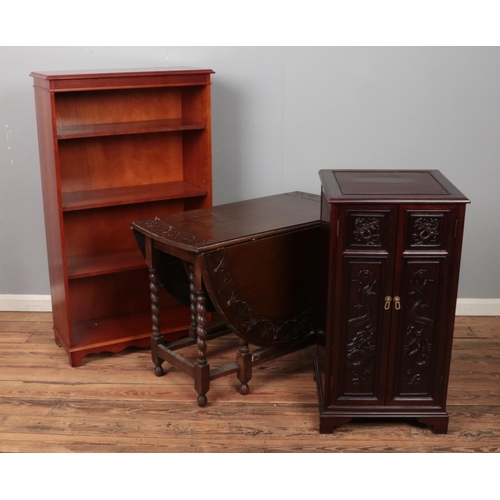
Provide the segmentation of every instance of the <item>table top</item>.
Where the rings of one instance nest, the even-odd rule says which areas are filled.
[[[319,224],[320,212],[320,196],[301,192],[288,193],[243,201],[161,216],[133,222],[131,228],[153,239],[174,247],[197,253],[213,250],[221,247],[263,238],[296,229],[313,226]]]
[[[323,189],[327,198],[330,203],[357,202],[415,202],[419,203],[432,202],[459,202],[468,203],[469,201],[439,170],[323,170],[319,173],[322,183]]]

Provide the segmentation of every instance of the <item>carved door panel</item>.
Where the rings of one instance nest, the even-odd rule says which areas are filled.
[[[428,404],[439,403],[439,385],[445,338],[446,319],[442,303],[446,295],[446,268],[449,260],[445,255],[432,257],[404,257],[399,281],[394,288],[399,290],[401,309],[393,311],[392,346],[389,364],[394,371],[388,378],[387,404]]]
[[[449,289],[447,268],[450,264],[450,256],[453,250],[453,238],[455,215],[454,209],[424,211],[407,207],[401,207],[399,217],[400,225],[395,266],[394,296],[400,297],[400,310],[393,309],[389,363],[390,370],[387,387],[387,405],[435,405],[441,403],[441,385],[446,346],[447,318],[448,307],[447,300]]]
[[[450,206],[436,207],[427,211],[418,206],[404,205],[387,205],[378,207],[348,207],[338,210],[339,228],[337,243],[336,280],[333,297],[333,338],[332,345],[331,398],[326,405],[389,406],[434,406],[443,404],[442,385],[446,362],[450,280],[448,269],[454,250],[454,233],[457,217],[456,207]]]
[[[396,238],[397,206],[354,209],[350,207],[339,213],[339,224],[340,228],[337,268],[336,274],[339,278],[336,285],[338,299],[334,300],[335,313],[334,318],[336,335],[332,346],[333,363],[331,399],[328,404],[341,405],[377,405],[384,404],[387,360],[387,346],[389,339],[391,311],[384,308],[386,296],[391,295],[394,270],[394,253]]]
[[[375,404],[383,404],[385,393],[385,368],[387,364],[387,346],[390,314],[384,310],[384,297],[391,286],[390,277],[392,271],[388,256],[381,256],[376,258],[362,257],[345,257],[342,289],[343,299],[343,309],[341,313],[338,344],[340,355],[336,358],[342,361],[337,365],[336,387],[334,398],[336,403]]]

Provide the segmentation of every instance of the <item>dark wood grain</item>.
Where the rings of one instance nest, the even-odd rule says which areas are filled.
[[[292,229],[316,225],[319,218],[319,196],[296,192],[282,194],[216,206],[209,209],[173,214],[163,217],[156,217],[152,219],[134,221],[132,225],[133,229],[147,236],[153,236],[155,241],[162,242],[186,249],[191,252],[205,252],[225,246],[264,238],[268,236],[288,232]]]
[[[320,432],[332,432],[334,428],[359,417],[376,419],[409,417],[430,426],[436,433],[445,433],[448,425],[446,401],[465,211],[465,204],[470,202],[437,171],[321,171],[322,185],[322,261],[323,317],[321,321],[326,334],[320,340],[315,368],[321,412]]]
[[[412,200],[422,203],[426,201],[446,203],[466,202],[470,201],[438,170],[377,170],[321,170],[319,174],[322,182],[322,186],[328,199],[336,203],[368,203],[407,202]]]
[[[317,341],[318,285],[319,196],[300,192],[294,192],[136,221],[131,224],[132,230],[150,271],[150,298],[153,328],[151,344],[155,375],[164,375],[163,360],[181,369],[193,377],[199,405],[205,407],[211,379],[238,372],[241,394],[248,394],[253,365],[296,351]],[[173,353],[171,346],[160,334],[158,285],[160,281],[167,290],[178,274],[171,265],[177,259],[187,271],[178,279],[184,282],[184,299],[189,298],[191,323],[189,333],[197,341],[198,349],[195,365]],[[217,312],[219,320],[242,339],[237,355],[237,364],[231,363],[217,369],[211,369],[207,355],[207,328],[209,311]],[[249,351],[248,342],[261,347],[259,351]]]

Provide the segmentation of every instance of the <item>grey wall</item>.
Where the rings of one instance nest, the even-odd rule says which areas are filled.
[[[214,204],[297,190],[320,193],[318,170],[330,168],[438,168],[473,201],[468,208],[459,297],[464,298],[500,298],[500,269],[497,258],[500,248],[498,189],[500,180],[500,48],[466,48],[217,47],[0,47],[0,203],[0,294],[48,294],[49,290],[33,93],[30,71],[171,66],[208,67],[214,69],[212,95]]]

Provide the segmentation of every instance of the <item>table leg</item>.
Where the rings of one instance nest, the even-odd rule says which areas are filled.
[[[207,336],[206,327],[207,322],[206,317],[206,297],[204,292],[201,288],[197,290],[197,302],[196,306],[197,314],[196,318],[197,326],[196,331],[197,335],[198,357],[195,366],[195,388],[199,395],[197,400],[199,407],[204,407],[207,403],[207,399],[206,394],[209,390],[210,376],[210,367],[207,361],[206,356],[207,345],[206,340]]]
[[[157,346],[164,343],[163,336],[161,332],[160,321],[159,283],[156,266],[158,258],[157,252],[153,248],[151,238],[146,238],[145,244],[146,252],[146,259],[149,270],[149,281],[152,322],[151,350],[152,360],[155,366],[154,371],[156,376],[161,376],[165,373],[162,366],[163,360],[157,356]]]
[[[240,386],[239,390],[242,395],[247,395],[250,391],[248,383],[252,376],[252,356],[249,350],[248,343],[242,339],[240,339],[239,344],[239,350],[237,356],[237,362],[240,367],[237,376],[240,382]]]
[[[190,301],[191,321],[188,334],[191,338],[196,339],[197,323],[197,302],[196,287],[194,281],[194,267],[192,264],[188,264],[189,291],[190,289]]]

